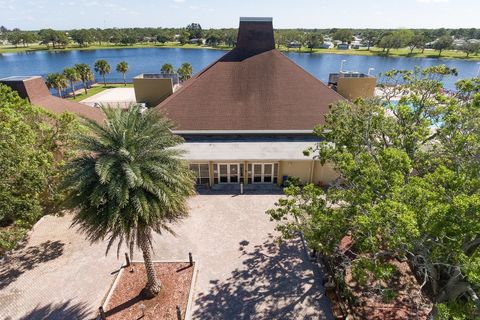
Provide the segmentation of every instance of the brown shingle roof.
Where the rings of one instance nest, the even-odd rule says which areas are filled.
[[[343,98],[274,48],[272,22],[241,22],[239,32],[237,47],[188,81],[176,92],[156,107],[176,123],[176,130],[311,130],[316,125],[324,122],[324,114],[328,112],[329,105]]]
[[[41,77],[36,76],[34,77],[25,77],[26,79],[15,80],[17,79],[11,79],[16,77],[1,79],[0,82],[9,86],[18,92],[21,97],[29,100],[33,104],[55,113],[71,112],[80,116],[94,120],[101,123],[105,118],[103,112],[99,109],[91,107],[72,101],[52,96]]]

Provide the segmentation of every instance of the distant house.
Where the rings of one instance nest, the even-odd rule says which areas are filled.
[[[329,49],[334,48],[334,44],[331,42],[326,41],[322,43],[319,47],[319,48],[324,49]]]
[[[350,45],[347,43],[341,43],[337,45],[337,50],[346,50],[350,49]]]
[[[206,40],[205,39],[197,38],[192,38],[194,39],[190,39],[189,42],[191,44],[205,44],[206,42]]]
[[[361,41],[359,40],[355,40],[351,43],[350,48],[353,49],[360,49],[361,45]]]
[[[288,43],[287,42],[287,47],[290,48],[299,48],[301,47],[301,43],[298,41],[292,41]]]

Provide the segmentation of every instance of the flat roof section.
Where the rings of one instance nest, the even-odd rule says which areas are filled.
[[[311,147],[316,147],[316,142],[245,142],[225,143],[221,142],[215,143],[184,143],[178,148],[186,151],[184,158],[190,161],[245,161],[268,160],[274,161],[283,160],[311,160],[312,158],[304,155],[303,151]]]

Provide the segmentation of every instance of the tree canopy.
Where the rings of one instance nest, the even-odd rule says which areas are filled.
[[[49,113],[43,109],[33,106],[19,97],[17,93],[6,86],[0,84],[0,172],[3,172],[0,176],[0,255],[6,250],[11,249],[24,234],[43,214],[53,212],[62,197],[62,192],[57,187],[58,181],[62,174],[63,161],[57,156],[61,154],[68,159],[68,150],[71,146],[71,133],[78,129],[78,124],[72,114],[54,115]]]
[[[325,191],[317,186],[295,184],[285,189],[286,197],[279,201],[276,208],[268,211],[285,238],[302,231],[309,245],[330,261],[341,257],[342,263],[334,263],[340,280],[343,276],[346,268],[364,260],[377,269],[388,266],[388,259],[407,260],[419,280],[419,284],[435,306],[432,314],[441,317],[448,314],[470,319],[480,310],[478,295],[480,284],[480,94],[480,79],[463,80],[457,83],[458,93],[454,95],[444,94],[440,79],[457,72],[445,66],[436,66],[424,70],[387,72],[383,79],[383,95],[381,99],[363,100],[336,103],[326,117],[325,125],[318,126],[315,131],[321,140],[317,147],[306,152],[323,162],[332,165],[340,175],[337,182]],[[352,239],[353,260],[339,252],[339,245],[346,236]],[[357,272],[358,278],[367,273],[367,269]],[[375,288],[365,288],[373,294]],[[382,293],[389,288],[380,288]]]
[[[184,218],[188,212],[186,201],[187,197],[195,193],[193,173],[182,158],[182,151],[176,147],[183,142],[182,138],[172,134],[170,130],[172,126],[169,120],[154,110],[141,111],[138,106],[130,106],[128,110],[103,108],[107,118],[105,126],[92,120],[85,123],[90,130],[79,136],[75,157],[66,167],[67,174],[63,184],[69,192],[65,203],[68,208],[76,209],[73,221],[83,230],[91,241],[98,241],[109,237],[108,250],[115,241],[119,239],[118,248],[124,243],[130,245],[137,244],[143,253],[148,281],[144,292],[150,297],[159,293],[161,285],[155,274],[153,263],[151,257],[152,233],[172,232],[170,224]]]

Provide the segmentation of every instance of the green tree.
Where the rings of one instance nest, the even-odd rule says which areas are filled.
[[[85,29],[82,29],[78,30],[73,30],[70,35],[73,41],[74,41],[81,47],[85,47],[90,43],[94,41],[94,37],[90,30]]]
[[[18,47],[18,43],[19,45],[22,41],[22,33],[17,31],[13,32],[8,33],[7,38],[7,40],[8,42],[16,47]]]
[[[183,63],[179,69],[178,68],[177,72],[179,75],[180,82],[181,81],[185,81],[191,78],[193,71],[192,65],[188,63]]]
[[[389,55],[391,49],[397,49],[405,47],[412,39],[414,35],[411,30],[401,29],[403,30],[398,30],[392,33],[388,33],[384,35],[381,39],[379,45],[385,50],[386,48],[386,55]]]
[[[182,31],[178,39],[178,41],[179,41],[181,45],[184,45],[189,42],[190,36],[189,32],[185,31]]]
[[[82,63],[80,64],[75,64],[74,67],[77,71],[84,88],[85,94],[88,94],[87,90],[88,82],[93,80],[94,79],[93,74],[90,68],[87,64]]]
[[[47,74],[45,81],[48,88],[52,88],[57,90],[59,98],[63,98],[62,91],[68,87],[67,78],[61,73],[49,73],[51,74]]]
[[[323,36],[320,34],[316,33],[312,33],[308,35],[307,46],[310,50],[312,53],[314,48],[318,48],[323,42]]]
[[[63,69],[63,74],[68,81],[70,82],[70,85],[72,92],[74,100],[76,98],[75,89],[75,82],[80,81],[80,76],[77,70],[73,67],[68,67]]]
[[[461,48],[462,51],[465,52],[467,57],[469,57],[470,54],[478,54],[480,51],[480,43],[470,42],[466,42]]]
[[[169,41],[170,39],[167,34],[163,32],[164,33],[160,33],[162,34],[157,35],[156,39],[159,43],[163,44]]]
[[[333,40],[337,40],[342,42],[343,43],[350,43],[353,39],[353,34],[351,30],[349,29],[338,29],[333,35]]]
[[[166,74],[173,74],[175,72],[174,69],[172,65],[168,63],[167,63],[163,65],[162,65],[161,69],[161,73]]]
[[[116,65],[116,71],[122,74],[123,76],[124,84],[126,87],[126,74],[128,71],[129,67],[127,62],[123,61],[122,61]]]
[[[453,39],[452,37],[448,35],[444,35],[439,38],[434,42],[433,47],[435,50],[439,51],[439,58],[441,55],[443,50],[446,50],[451,48],[453,44]]]
[[[109,237],[109,246],[116,240],[120,239],[119,246],[123,243],[131,244],[136,243],[143,253],[147,275],[147,284],[143,292],[150,298],[160,293],[161,283],[156,276],[151,256],[152,232],[172,231],[168,224],[178,221],[187,215],[186,199],[195,193],[193,176],[186,163],[181,157],[182,152],[176,147],[183,142],[183,138],[171,134],[171,123],[156,111],[148,110],[142,113],[138,106],[133,106],[126,111],[118,109],[104,109],[107,119],[107,125],[100,125],[93,121],[86,122],[90,132],[79,138],[78,157],[68,164],[65,184],[69,191],[66,203],[68,208],[74,209],[75,215],[72,223],[81,227],[91,241],[97,241]]]
[[[104,86],[106,86],[106,75],[109,74],[111,69],[109,64],[106,60],[102,59],[95,61],[94,68],[95,72],[99,73],[102,77],[103,78]]]
[[[0,178],[0,255],[12,249],[34,223],[44,214],[55,212],[58,204],[62,197],[61,189],[57,188],[57,182],[61,176],[63,160],[57,154],[62,154],[67,159],[73,133],[78,128],[73,114],[54,115],[41,108],[30,105],[26,100],[20,98],[17,92],[6,86],[0,84],[0,169],[1,173]]]
[[[191,23],[186,27],[186,31],[187,31],[189,35],[189,39],[199,39],[203,37],[203,31],[201,25],[197,23]]]
[[[412,37],[411,38],[409,42],[408,40],[408,45],[410,49],[410,54],[412,54],[414,49],[422,49],[422,53],[423,53],[425,46],[427,42],[427,39],[424,34],[416,34]]]
[[[291,237],[301,230],[311,247],[317,250],[341,274],[344,267],[353,266],[361,259],[367,260],[369,265],[381,266],[387,257],[408,261],[417,275],[425,292],[435,306],[431,316],[451,310],[460,310],[465,319],[474,319],[473,310],[480,311],[478,292],[480,285],[480,157],[480,79],[464,80],[457,84],[458,92],[456,96],[444,95],[441,79],[457,72],[444,66],[435,66],[423,70],[386,72],[382,87],[384,94],[382,98],[365,101],[341,102],[334,105],[325,119],[326,124],[314,129],[321,141],[318,146],[306,152],[323,162],[331,164],[339,174],[339,180],[325,192],[319,187],[310,184],[305,186],[293,185],[284,190],[286,195],[269,213],[284,237]],[[353,261],[337,250],[339,242],[347,235],[353,240]],[[392,98],[400,95],[400,101],[393,103]]]
[[[367,50],[369,51],[372,46],[378,41],[378,32],[377,32],[373,30],[368,30],[361,36],[363,37],[363,41],[367,46]]]

